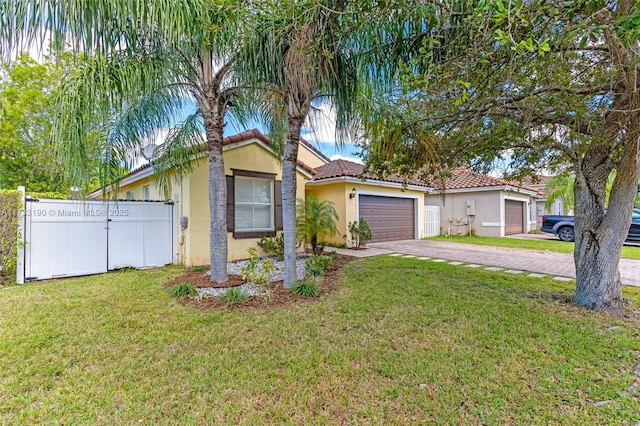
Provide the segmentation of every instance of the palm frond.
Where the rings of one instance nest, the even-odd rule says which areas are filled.
[[[196,112],[188,117],[177,126],[172,128],[163,144],[159,145],[151,160],[154,168],[154,177],[160,192],[167,199],[170,197],[171,181],[180,182],[183,177],[192,171],[198,159],[201,158],[198,154],[205,150],[205,140],[203,134],[203,128],[202,117],[200,113]]]
[[[145,138],[155,133],[158,128],[169,127],[180,114],[187,92],[174,75],[169,73],[170,56],[154,53],[131,55],[123,52],[117,55],[92,57],[88,59],[69,76],[57,100],[57,113],[52,132],[52,138],[60,160],[69,175],[70,181],[80,187],[92,177],[94,164],[87,148],[91,143],[90,138],[97,138],[98,152],[102,152],[100,179],[103,188],[117,182],[117,175],[134,162],[137,157],[138,148]]]

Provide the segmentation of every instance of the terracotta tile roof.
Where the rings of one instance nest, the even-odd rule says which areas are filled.
[[[478,173],[474,171],[468,166],[462,166],[455,169],[451,172],[451,177],[444,179],[434,177],[430,182],[433,187],[438,190],[447,190],[466,189],[509,186],[522,189],[543,195],[545,191],[538,188],[532,188],[520,182],[515,182]]]
[[[459,167],[451,171],[451,177],[445,178],[439,178],[435,177],[430,180],[433,187],[438,190],[450,190],[457,189],[476,188],[500,186],[514,186],[505,180],[478,173],[472,170],[468,167]]]
[[[328,164],[318,167],[315,174],[314,181],[318,181],[338,177],[351,177],[390,182],[404,184],[408,184],[427,187],[430,186],[418,179],[412,178],[408,179],[395,175],[390,175],[383,178],[377,176],[369,173],[363,174],[364,169],[364,165],[346,160],[343,159],[331,160]]]
[[[370,174],[363,174],[364,166],[350,161],[349,160],[334,160],[323,166],[317,168],[314,181],[339,177],[351,177],[362,178],[399,183],[405,183],[420,186],[429,187],[438,190],[473,189],[475,188],[498,187],[510,186],[520,188],[540,194],[540,190],[536,188],[532,188],[528,187],[501,179],[478,173],[465,166],[454,169],[451,173],[451,177],[445,178],[444,179],[435,177],[424,179],[413,178],[406,180],[401,177],[395,175],[387,176],[383,179]]]
[[[252,129],[230,136],[223,138],[223,146],[225,146],[253,139],[257,139],[266,144],[266,145],[270,145],[270,141],[269,137],[263,134],[258,129]],[[327,162],[331,161],[327,157],[305,140],[301,138],[300,143],[310,150],[317,154],[321,158]],[[122,179],[133,175],[143,170],[150,168],[151,164],[147,163],[132,170],[121,178]],[[299,167],[311,174],[314,174],[315,170],[311,167],[303,162],[299,160],[297,162]],[[194,151],[198,152],[202,152],[206,151],[206,145],[204,144],[195,148]]]
[[[536,185],[546,185],[549,181],[551,178],[551,176],[541,175],[536,175],[535,177],[529,176],[524,177],[522,183],[528,186]]]

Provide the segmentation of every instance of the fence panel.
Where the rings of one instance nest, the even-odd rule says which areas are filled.
[[[58,200],[41,200],[37,201],[27,201],[25,209],[26,218],[25,233],[25,280],[47,279],[51,278],[102,273],[107,271],[107,216],[105,206],[101,203]]]
[[[160,266],[172,263],[173,259],[172,218],[172,205],[161,203],[118,202],[110,204],[109,215],[109,270],[125,267],[133,267],[138,268]]]
[[[159,203],[46,200],[27,201],[25,209],[25,226],[24,263],[25,281],[95,274],[123,267],[141,268],[165,265],[173,262],[173,209],[171,204]]]
[[[425,206],[425,233],[424,237],[432,237],[440,235],[440,206]]]

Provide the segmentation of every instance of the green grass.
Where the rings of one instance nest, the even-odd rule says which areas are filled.
[[[465,236],[455,236],[451,237],[441,236],[428,238],[429,240],[466,243],[471,244],[492,246],[549,251],[564,253],[573,253],[574,247],[574,243],[569,243],[558,240],[542,240],[518,238],[477,237]],[[640,259],[640,247],[636,246],[623,246],[620,257],[632,259]]]
[[[640,403],[625,390],[634,382],[633,367],[640,358],[639,320],[608,317],[559,301],[571,293],[571,284],[423,261],[385,256],[356,261],[347,266],[337,291],[310,302],[263,310],[204,311],[181,304],[166,293],[164,283],[181,272],[178,267],[107,274],[95,277],[28,284],[0,292],[0,424],[510,424],[632,424],[640,419]],[[627,298],[640,299],[638,289],[625,289]],[[614,401],[600,408],[594,401]]]

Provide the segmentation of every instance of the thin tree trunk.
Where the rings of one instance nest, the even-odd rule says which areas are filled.
[[[296,218],[297,158],[302,120],[298,119],[291,119],[289,122],[288,134],[283,156],[282,205],[284,240],[284,288],[291,288],[297,279],[296,274]]]
[[[227,233],[227,220],[226,216],[227,200],[226,181],[224,168],[223,145],[224,112],[203,114],[209,155],[209,186],[208,191],[210,211],[210,246],[211,280],[220,283],[228,280],[227,265],[228,254]]]

